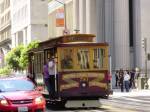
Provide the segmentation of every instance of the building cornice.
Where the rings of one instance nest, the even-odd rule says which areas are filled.
[[[0,32],[9,27],[11,27],[11,21],[9,20],[8,22],[1,25],[0,28]]]
[[[11,38],[7,38],[7,39],[0,41],[0,46],[4,46],[9,43],[11,43]]]

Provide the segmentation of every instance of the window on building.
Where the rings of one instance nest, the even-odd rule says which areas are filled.
[[[4,2],[2,2],[1,7],[2,5],[1,9],[1,13],[5,12],[4,11]]]

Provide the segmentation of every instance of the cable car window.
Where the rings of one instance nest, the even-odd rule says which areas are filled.
[[[94,54],[93,59],[94,57],[93,61],[94,65],[93,63],[93,68],[103,68],[104,66],[104,62],[105,50],[101,48],[98,48],[94,49]]]
[[[89,49],[85,48],[80,48],[82,49],[78,49],[77,54],[78,64],[80,65],[80,69],[89,69]]]
[[[73,58],[72,55],[73,57],[72,53],[73,55],[73,50],[71,49],[62,49],[61,62],[61,68],[64,69],[73,69]]]

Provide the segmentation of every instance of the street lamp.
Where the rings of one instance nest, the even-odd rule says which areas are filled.
[[[66,4],[58,0],[54,0],[57,2],[63,5],[64,7],[64,19],[65,25],[64,23],[65,27],[64,25],[66,31],[67,29],[67,27],[66,18],[67,20],[66,15]]]
[[[110,84],[111,88],[110,88],[112,91],[112,58],[110,54],[109,57],[109,68],[110,74],[109,74],[111,77],[110,83],[111,85]]]
[[[148,83],[147,68],[147,53],[148,55],[147,50],[147,38],[143,38],[142,41],[142,47],[144,48],[145,56],[145,79],[144,88],[147,89],[148,89],[149,86]]]

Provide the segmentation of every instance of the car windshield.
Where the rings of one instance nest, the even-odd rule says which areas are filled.
[[[14,79],[10,80],[11,79],[7,80],[0,80],[0,92],[5,92],[20,91],[27,91],[34,90],[35,89],[35,85],[31,82],[27,80],[19,79]]]

